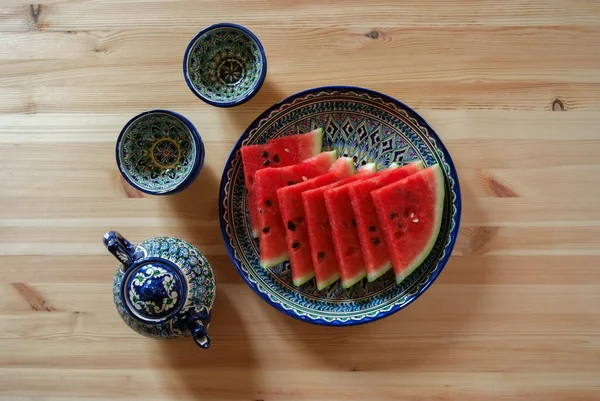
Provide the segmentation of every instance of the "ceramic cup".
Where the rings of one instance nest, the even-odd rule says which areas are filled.
[[[116,144],[116,158],[119,169],[124,178],[135,188],[145,193],[156,195],[166,195],[181,191],[189,186],[197,177],[203,165],[205,153],[203,143],[195,127],[188,119],[177,113],[166,110],[149,110],[134,117],[123,127]]]
[[[185,52],[183,63],[183,70],[185,79],[189,87],[196,96],[207,103],[219,107],[231,107],[244,103],[253,97],[260,89],[264,81],[267,70],[267,62],[264,49],[258,38],[245,27],[230,23],[220,23],[206,28],[199,32],[190,42]]]

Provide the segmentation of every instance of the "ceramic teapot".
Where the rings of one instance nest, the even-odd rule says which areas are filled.
[[[207,348],[211,345],[207,331],[215,296],[215,282],[213,272],[207,260],[199,250],[190,244],[180,239],[168,237],[149,238],[135,247],[116,231],[110,231],[104,235],[104,245],[120,262],[115,275],[113,285],[114,302],[121,317],[133,330],[145,336],[167,339],[190,335],[201,348]]]

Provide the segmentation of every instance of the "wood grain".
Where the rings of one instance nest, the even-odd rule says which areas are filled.
[[[554,1],[365,1],[153,0],[92,1],[50,0],[38,5],[21,0],[5,0],[0,8],[0,359],[0,400],[329,400],[458,400],[597,401],[600,397],[600,51],[600,3],[592,0]],[[463,192],[463,218],[455,252],[442,276],[417,302],[393,317],[364,326],[340,330],[307,325],[287,317],[265,304],[244,284],[226,256],[218,224],[217,190],[224,163],[238,136],[266,107],[300,90],[331,83],[364,86],[395,96],[416,109],[437,131],[455,159]],[[213,345],[209,352],[198,351],[189,341],[156,341],[139,337],[120,321],[112,303],[111,284],[116,262],[104,249],[100,236],[109,229],[118,229],[135,242],[157,235],[173,235],[189,240],[205,251],[215,270],[219,287],[211,330]],[[157,107],[178,110],[196,124],[209,151],[204,169],[194,185],[179,195],[158,198],[139,193],[122,181],[114,161],[114,142],[123,124],[135,113]],[[269,73],[263,89],[252,101],[230,110],[213,109],[197,100],[182,80],[181,59],[189,39],[204,26],[225,20],[245,24],[259,36],[269,56]]]

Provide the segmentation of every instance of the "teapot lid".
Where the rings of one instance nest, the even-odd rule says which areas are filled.
[[[122,282],[121,295],[124,303],[134,316],[143,321],[151,323],[159,323],[175,315],[181,308],[187,296],[187,283],[179,268],[167,260],[150,258],[131,266]]]

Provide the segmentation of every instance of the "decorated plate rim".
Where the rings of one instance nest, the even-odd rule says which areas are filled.
[[[319,325],[330,326],[348,326],[364,324],[385,318],[408,306],[421,296],[437,279],[445,267],[453,251],[459,230],[462,211],[462,196],[457,172],[449,152],[435,131],[417,112],[402,102],[386,94],[370,89],[354,86],[321,86],[298,92],[279,101],[268,108],[253,121],[240,136],[233,147],[226,161],[221,178],[219,189],[219,219],[222,238],[229,258],[239,274],[253,291],[268,304],[285,314],[299,320]],[[366,94],[373,97],[379,97],[386,103],[390,103],[399,109],[404,111],[426,129],[429,137],[434,140],[435,148],[443,154],[443,159],[448,168],[447,173],[454,182],[453,191],[454,198],[450,203],[456,212],[450,214],[451,225],[444,251],[435,268],[418,288],[416,292],[405,296],[405,301],[393,304],[385,310],[377,310],[374,314],[357,319],[351,317],[328,320],[321,317],[314,317],[298,314],[292,306],[285,307],[285,298],[280,302],[273,300],[270,295],[260,289],[258,283],[252,282],[243,270],[235,256],[235,251],[230,242],[230,237],[227,232],[224,216],[225,212],[224,200],[226,195],[225,190],[232,159],[240,148],[243,141],[248,138],[250,132],[260,127],[260,123],[286,104],[293,105],[294,101],[312,94],[316,96],[323,92],[327,93],[338,92],[352,92],[356,94]],[[311,314],[318,315],[320,311],[315,311]]]

